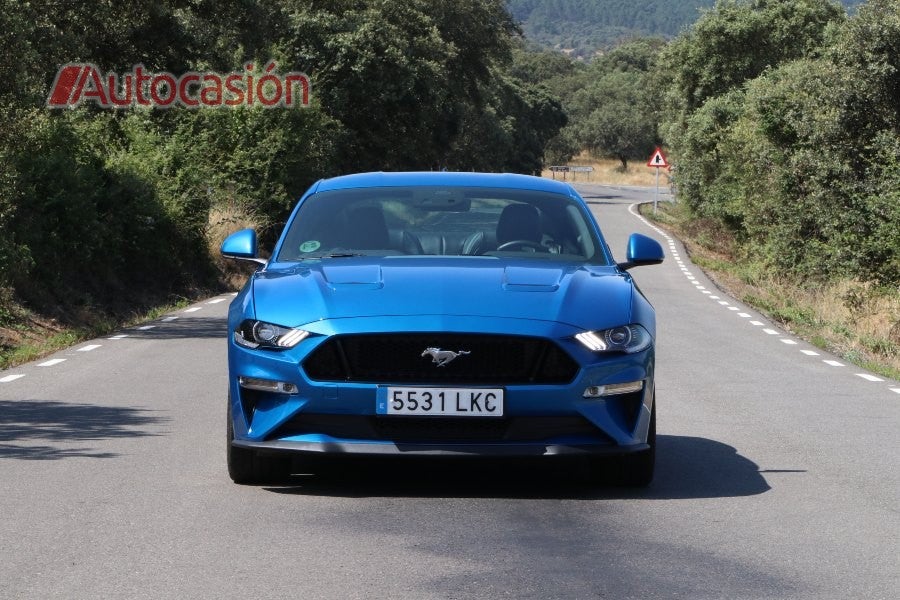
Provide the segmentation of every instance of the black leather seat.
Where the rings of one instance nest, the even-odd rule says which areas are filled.
[[[390,239],[384,215],[380,208],[372,206],[355,208],[348,216],[342,245],[347,248],[363,250],[386,249],[390,248]]]
[[[498,246],[514,241],[524,241],[540,245],[543,238],[541,230],[541,219],[540,214],[534,206],[526,204],[510,204],[502,210],[497,227],[497,240]]]

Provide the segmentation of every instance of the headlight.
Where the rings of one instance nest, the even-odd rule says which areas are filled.
[[[633,353],[642,351],[649,347],[652,341],[650,335],[642,326],[634,324],[597,331],[587,331],[574,336],[580,343],[593,352],[616,352]]]
[[[283,349],[292,348],[308,336],[309,332],[300,329],[288,328],[265,322],[249,319],[242,322],[234,332],[233,339],[239,345],[250,349],[262,348]]]

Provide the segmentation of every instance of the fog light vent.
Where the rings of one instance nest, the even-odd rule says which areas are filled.
[[[643,380],[638,381],[615,384],[610,384],[598,386],[591,386],[585,389],[582,397],[589,398],[597,398],[631,393],[643,390]]]
[[[295,384],[288,382],[282,382],[264,379],[241,376],[239,379],[240,386],[247,389],[273,393],[295,394],[299,391]]]

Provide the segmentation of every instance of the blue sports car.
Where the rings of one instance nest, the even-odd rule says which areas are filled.
[[[427,173],[365,173],[317,181],[298,202],[269,260],[259,258],[254,230],[235,232],[222,243],[222,255],[261,264],[229,308],[227,458],[229,474],[236,483],[259,483],[289,475],[295,457],[312,454],[532,456],[583,455],[607,475],[613,464],[623,485],[647,485],[653,477],[655,436],[654,366],[655,312],[626,271],[633,266],[661,263],[664,255],[658,242],[636,233],[629,237],[626,262],[616,264],[585,202],[569,184],[520,174]]]

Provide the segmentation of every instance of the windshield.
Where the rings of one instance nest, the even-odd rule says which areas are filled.
[[[455,255],[522,256],[608,264],[601,242],[596,236],[581,205],[576,200],[560,194],[516,189],[423,186],[419,187],[379,187],[326,191],[309,196],[300,208],[286,233],[278,255],[277,261],[294,261],[314,258],[365,255]]]

